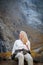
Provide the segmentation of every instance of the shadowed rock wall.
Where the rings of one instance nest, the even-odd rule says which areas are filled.
[[[43,46],[43,0],[0,0],[0,26],[3,32],[4,33],[2,33],[5,41],[5,45],[6,44],[10,44],[11,50],[14,43],[15,39],[18,39],[18,35],[20,30],[23,30],[27,32],[29,40],[30,40],[32,49],[35,48],[37,48]],[[8,46],[9,46],[10,45],[8,45]]]

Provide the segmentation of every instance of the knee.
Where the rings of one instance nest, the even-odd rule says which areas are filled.
[[[24,61],[24,57],[22,53],[19,53],[18,59],[23,59]]]
[[[33,61],[32,55],[31,57],[30,55],[30,60]]]
[[[30,60],[33,60],[32,56],[30,54],[28,59]]]
[[[28,53],[27,58],[28,60],[33,61],[33,59],[31,55],[29,54]]]
[[[29,60],[28,61],[32,63],[32,65],[33,65],[33,58],[31,57],[27,59]]]
[[[28,59],[29,64],[30,62],[30,65],[33,65],[33,59],[31,55],[30,56]]]

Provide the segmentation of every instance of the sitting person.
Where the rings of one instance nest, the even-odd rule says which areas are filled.
[[[22,31],[21,31],[19,35],[19,39],[15,41],[12,51],[12,57],[14,53],[15,54],[15,58],[18,58],[18,62],[19,60],[18,65],[24,65],[24,59],[27,61],[28,65],[33,65],[33,60],[30,54],[30,41],[28,39],[26,32]],[[29,51],[29,52],[28,53],[28,51]]]

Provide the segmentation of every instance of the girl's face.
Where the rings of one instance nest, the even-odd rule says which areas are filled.
[[[20,40],[21,39],[24,44],[27,44],[25,43],[29,40],[28,39],[25,34],[26,33],[20,33],[19,36]]]
[[[21,34],[19,34],[19,38],[21,39],[24,44],[26,44],[27,40],[23,33]]]
[[[19,34],[19,37],[22,41],[23,35],[22,34]]]

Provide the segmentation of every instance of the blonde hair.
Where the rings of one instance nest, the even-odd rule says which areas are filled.
[[[21,39],[24,44],[26,44],[26,43],[28,40],[27,33],[24,31],[20,31],[20,33],[22,36],[22,38]]]

